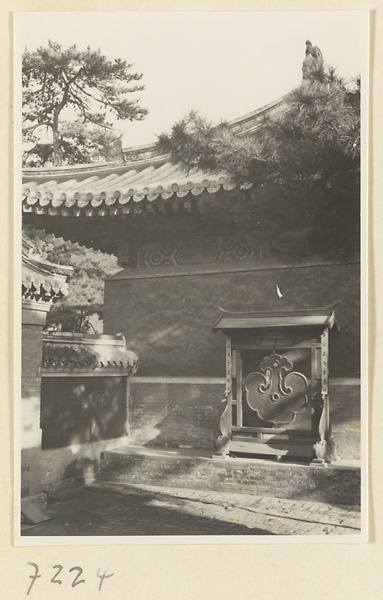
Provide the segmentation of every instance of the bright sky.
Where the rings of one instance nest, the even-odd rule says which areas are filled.
[[[156,142],[156,134],[170,130],[171,126],[193,108],[214,122],[234,119],[263,106],[288,92],[300,83],[302,63],[307,39],[320,48],[327,63],[338,68],[338,73],[348,79],[360,74],[367,51],[366,36],[367,11],[253,12],[69,12],[16,12],[16,47],[20,53],[25,46],[30,50],[46,45],[50,38],[66,47],[75,44],[81,49],[98,49],[110,59],[121,58],[134,64],[133,71],[142,72],[145,90],[140,93],[141,105],[149,110],[149,115],[141,122],[126,123],[118,122],[117,128],[124,133],[123,142],[124,147]]]

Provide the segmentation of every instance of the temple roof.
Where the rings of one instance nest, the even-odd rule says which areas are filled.
[[[187,205],[192,196],[207,196],[222,190],[233,190],[238,185],[226,174],[210,174],[197,170],[186,172],[181,166],[172,164],[167,156],[159,155],[155,144],[123,149],[125,163],[100,163],[54,168],[23,168],[23,181],[22,192],[23,212],[63,217],[84,216],[98,216],[150,212],[160,210],[164,202],[176,205]],[[277,117],[289,110],[288,94],[269,104],[227,123],[236,135],[255,135],[266,118]],[[249,183],[240,187],[250,187]]]
[[[53,370],[57,372],[68,372],[68,370],[98,370],[107,374],[116,370],[132,376],[136,371],[138,358],[136,354],[126,349],[125,340],[122,336],[99,335],[54,332],[44,334],[43,341],[43,353],[42,366],[44,370]]]
[[[125,214],[141,212],[139,205],[145,201],[145,207],[150,206],[157,200],[184,199],[189,193],[196,197],[206,191],[212,195],[222,189],[231,190],[237,186],[228,176],[218,174],[208,176],[204,173],[196,170],[185,173],[180,166],[167,162],[158,165],[152,164],[141,169],[128,165],[89,167],[85,170],[82,166],[57,170],[55,174],[49,172],[50,178],[36,174],[32,179],[29,171],[24,172],[23,195],[23,212],[65,216],[101,216],[107,214]]]

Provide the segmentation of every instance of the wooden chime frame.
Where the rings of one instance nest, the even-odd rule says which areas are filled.
[[[225,396],[226,406],[220,418],[220,435],[216,441],[217,454],[221,456],[231,454],[262,455],[271,455],[280,460],[283,456],[308,459],[312,464],[325,465],[331,463],[332,451],[329,394],[329,332],[334,329],[340,330],[335,311],[338,304],[323,309],[294,311],[237,313],[221,310],[221,315],[213,329],[224,333],[226,337],[226,383]],[[265,426],[247,427],[243,425],[243,405],[248,396],[244,397],[248,392],[245,388],[242,367],[242,351],[247,350],[264,350],[267,365],[274,356],[277,362],[281,357],[275,352],[297,349],[309,349],[311,357],[311,375],[308,388],[309,404],[311,411],[311,428],[305,431],[267,422]],[[271,368],[266,373],[252,372],[252,376],[264,377],[266,383],[271,387]],[[299,372],[291,374],[305,378]],[[289,372],[289,367],[282,376]]]

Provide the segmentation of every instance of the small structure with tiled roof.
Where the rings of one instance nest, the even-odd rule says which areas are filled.
[[[89,479],[95,476],[99,466],[101,452],[125,444],[129,429],[128,416],[131,378],[135,375],[138,363],[137,355],[126,348],[125,338],[121,335],[98,335],[61,332],[45,332],[43,337],[41,407],[42,447],[41,464],[44,487],[46,491],[73,480]]]
[[[44,520],[44,514],[33,506],[35,499],[40,497],[42,481],[41,476],[41,426],[40,422],[41,408],[41,369],[43,338],[43,331],[46,321],[46,316],[54,302],[63,298],[68,292],[67,279],[73,268],[53,264],[45,260],[38,252],[33,242],[26,237],[22,238],[22,280],[21,285],[22,307],[22,369],[21,392],[21,480],[22,510],[23,518],[28,519]]]
[[[327,327],[331,330],[335,325],[339,330],[339,326],[333,306],[320,309],[285,311],[237,312],[227,311],[221,308],[221,315],[212,328],[216,331],[234,331],[246,329],[268,329],[283,328],[306,327],[313,329],[317,328],[322,329]]]
[[[25,522],[34,523],[48,518],[39,508],[46,502],[41,492],[61,483],[65,479],[78,479],[81,475],[79,468],[73,472],[73,464],[78,465],[85,461],[88,468],[96,469],[101,451],[120,445],[127,437],[127,399],[129,395],[129,381],[137,369],[137,355],[126,348],[124,335],[98,335],[50,332],[44,332],[47,314],[55,301],[61,300],[68,294],[68,278],[73,271],[72,267],[54,264],[45,259],[31,239],[23,236],[22,243],[22,357],[21,440],[21,470],[22,518]],[[97,406],[97,416],[82,409],[86,406]],[[103,419],[106,425],[97,427],[91,424],[98,419]],[[89,427],[93,427],[92,433],[89,437]]]

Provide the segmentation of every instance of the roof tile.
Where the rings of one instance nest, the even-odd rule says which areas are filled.
[[[56,177],[50,168],[48,176],[53,178],[44,181],[44,171],[37,172],[32,181],[23,183],[23,211],[41,214],[59,214],[63,216],[84,215],[90,216],[133,212],[125,206],[131,204],[134,213],[141,213],[142,209],[136,206],[144,200],[152,203],[156,201],[173,199],[174,203],[178,204],[177,199],[182,199],[189,195],[198,196],[206,190],[212,195],[221,189],[232,190],[237,186],[227,175],[217,174],[210,175],[196,170],[185,173],[180,166],[166,162],[158,166],[150,165],[140,171],[130,166],[116,168],[115,172],[105,171],[105,165],[98,173],[94,171],[92,175],[82,180],[84,170],[78,167],[65,171],[68,179],[63,179],[63,171],[59,169]]]
[[[42,364],[44,369],[65,372],[75,370],[100,370],[108,372],[117,369],[127,375],[132,375],[136,372],[138,359],[135,353],[126,349],[124,338],[113,336],[61,333],[44,333],[43,344],[43,359]]]

